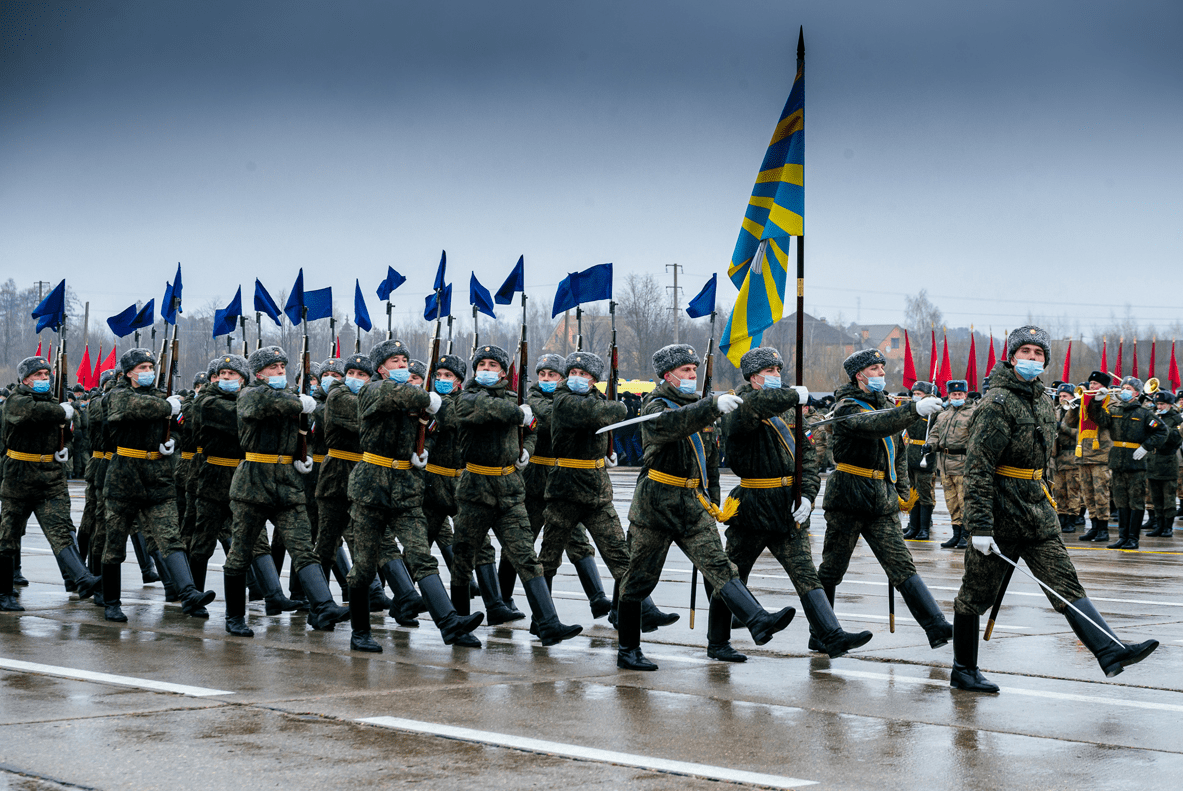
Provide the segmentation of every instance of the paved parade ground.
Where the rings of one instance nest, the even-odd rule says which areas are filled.
[[[24,613],[2,613],[0,626],[0,788],[51,789],[391,788],[415,785],[436,789],[598,788],[1041,789],[1171,788],[1183,774],[1183,580],[1183,538],[1143,538],[1140,551],[1104,550],[1101,545],[1066,542],[1085,589],[1122,640],[1159,639],[1163,646],[1147,660],[1110,680],[1029,578],[1015,574],[991,642],[981,644],[980,667],[1003,690],[997,697],[949,690],[952,645],[933,650],[897,596],[897,631],[888,633],[887,579],[863,543],[837,596],[836,611],[844,626],[876,633],[870,644],[836,660],[806,651],[807,629],[802,613],[768,645],[756,649],[745,630],[735,630],[733,644],[751,657],[745,665],[714,662],[705,655],[706,600],[700,588],[696,629],[688,628],[690,564],[673,548],[655,597],[660,608],[682,614],[680,622],[643,637],[645,654],[661,666],[654,674],[615,668],[616,634],[605,619],[593,622],[570,563],[561,569],[553,587],[561,620],[585,625],[584,635],[547,649],[529,637],[527,619],[506,627],[477,629],[484,650],[445,647],[429,621],[414,630],[373,619],[382,655],[350,653],[348,622],[329,633],[311,631],[300,613],[267,618],[259,601],[249,609],[254,639],[233,638],[224,631],[219,549],[207,585],[219,593],[206,623],[183,616],[179,604],[164,604],[160,583],[143,586],[131,551],[122,576],[127,625],[104,622],[102,611],[65,593],[45,538],[32,524],[23,545]],[[948,618],[961,576],[961,553],[937,546],[952,532],[939,492],[934,541],[909,541],[917,566]],[[751,588],[767,609],[800,605],[784,572],[766,553],[752,573]],[[618,510],[625,523],[636,471],[613,470]],[[824,521],[815,513],[812,534],[815,563],[819,559]],[[81,484],[71,483],[76,525],[83,507]],[[737,482],[724,474],[724,493]]]

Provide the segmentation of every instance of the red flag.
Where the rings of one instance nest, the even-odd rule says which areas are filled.
[[[1157,339],[1153,338],[1151,347],[1149,365],[1147,373],[1147,380],[1155,378],[1156,356],[1156,347]]]
[[[39,339],[38,345],[35,356],[36,356],[40,357],[42,352],[42,343]]]
[[[336,338],[334,353],[333,355],[334,359],[341,359],[341,350],[340,339],[339,334]]]
[[[102,357],[102,344],[100,343],[99,349],[96,357],[93,371],[90,379],[92,387],[98,387],[101,373]]]
[[[92,387],[91,380],[91,366],[88,343],[85,348],[84,353],[76,372],[76,380],[83,388],[88,390]]]
[[[906,329],[905,332],[905,355],[903,377],[903,387],[910,390],[913,384],[917,381],[914,363],[910,346],[910,342]]]
[[[1172,340],[1171,354],[1168,372],[1168,379],[1170,386],[1173,391],[1178,391],[1181,385],[1180,376],[1175,353],[1175,340]]]
[[[1132,370],[1131,375],[1136,378],[1139,376],[1138,370],[1139,372],[1137,349],[1137,341],[1135,338],[1134,342],[1133,353]]]
[[[937,356],[937,344],[935,336],[935,327],[933,327],[931,334],[931,346],[930,363],[928,381],[932,383],[935,379],[938,371]]]
[[[1108,373],[1107,354],[1107,341],[1103,336],[1103,344],[1101,356],[1100,368],[1101,372]]]
[[[986,375],[989,376],[997,361],[994,345],[994,338],[991,333],[990,340],[990,344],[988,352],[988,356],[986,370]]]
[[[116,349],[114,346],[106,359],[97,370],[100,377],[102,373],[110,370],[114,370],[116,366]]]
[[[965,377],[969,391],[977,391],[978,385],[978,375],[976,361],[976,340],[971,326],[971,342],[966,370]]]
[[[1115,377],[1119,380],[1123,377],[1123,356],[1124,338],[1119,338],[1119,349],[1118,347],[1116,366],[1114,372]]]
[[[943,338],[943,347],[941,364],[933,384],[937,386],[938,393],[942,394],[946,392],[946,387],[948,382],[951,378],[951,367],[947,339],[947,334]]]
[[[1072,342],[1070,338],[1064,362],[1062,377],[1062,382],[1071,382],[1070,373],[1071,363]]]

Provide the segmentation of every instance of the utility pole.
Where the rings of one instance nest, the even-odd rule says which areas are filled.
[[[669,309],[673,312],[674,322],[674,343],[680,343],[680,319],[678,274],[680,269],[682,268],[680,264],[675,263],[665,265],[667,273],[673,267],[673,287],[667,286],[667,290],[672,290],[672,307]]]
[[[89,314],[89,303],[88,301],[84,303],[84,314],[83,337],[84,350],[87,346],[88,342]]]

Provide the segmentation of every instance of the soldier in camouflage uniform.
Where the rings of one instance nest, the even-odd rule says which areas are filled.
[[[99,587],[100,580],[88,571],[74,542],[69,497],[63,464],[68,459],[58,447],[62,429],[74,415],[69,403],[60,405],[53,398],[49,363],[44,357],[29,357],[20,362],[17,373],[19,384],[4,404],[2,432],[6,458],[3,481],[0,485],[0,611],[23,611],[14,591],[15,559],[20,553],[20,540],[30,515],[34,513],[56,557],[76,586],[81,599],[88,597]]]
[[[942,548],[966,549],[968,536],[964,529],[963,508],[964,472],[969,422],[975,406],[967,401],[968,384],[966,380],[950,380],[947,385],[948,405],[934,420],[930,434],[930,447],[924,451],[940,453],[938,464],[941,476],[943,494],[953,527],[953,536],[941,544]]]
[[[1108,427],[1094,425],[1080,432],[1077,439],[1081,452],[1077,459],[1077,464],[1080,471],[1081,495],[1091,520],[1091,529],[1080,536],[1078,540],[1101,543],[1109,540],[1108,522],[1110,515],[1110,505],[1111,473],[1108,465],[1112,441]],[[1108,373],[1093,370],[1087,381],[1088,391],[1093,394],[1089,399],[1093,405],[1099,405],[1102,410],[1111,399],[1103,391],[1111,386],[1112,378]],[[1065,421],[1075,421],[1080,425],[1080,405],[1065,415]],[[1089,408],[1085,414],[1091,417],[1093,410]]]
[[[774,614],[765,611],[745,585],[724,552],[716,523],[719,512],[718,448],[715,442],[704,441],[700,432],[743,404],[741,397],[730,394],[697,396],[696,386],[699,357],[690,345],[674,344],[661,348],[652,356],[653,368],[662,383],[646,397],[642,414],[659,416],[642,423],[644,460],[630,511],[630,559],[628,569],[620,583],[617,662],[618,668],[650,671],[658,669],[641,651],[641,603],[656,587],[671,543],[675,543],[701,571],[714,592],[747,627],[757,645],[766,644],[775,634],[787,627],[796,611],[788,607]]]
[[[911,487],[917,491],[918,499],[909,513],[909,527],[904,533],[904,539],[929,540],[932,524],[932,517],[935,506],[935,489],[933,477],[933,460],[925,448],[935,416],[931,415],[926,418],[918,418],[905,430],[904,439]],[[913,402],[918,402],[925,398],[940,395],[936,387],[928,382],[918,381],[913,384],[910,395]]]
[[[92,454],[89,433],[89,425],[88,414],[89,398],[80,385],[74,385],[71,402],[75,410],[73,425],[72,477],[76,479],[84,478],[86,468]]]
[[[1074,397],[1074,386],[1069,383],[1062,383],[1056,389],[1057,437],[1054,461],[1055,471],[1053,497],[1057,504],[1057,511],[1062,533],[1072,533],[1076,531],[1075,520],[1082,507],[1080,480],[1080,470],[1075,453],[1077,444],[1078,426],[1078,413],[1073,411],[1071,403]]]
[[[324,460],[318,464],[317,492],[320,490],[319,476],[328,460],[327,415],[327,396],[334,383],[343,383],[345,375],[342,359],[332,358],[322,362],[320,370],[320,384],[325,397],[323,403],[318,401],[318,406],[313,416],[317,434],[314,444],[319,454],[323,452]],[[326,578],[335,578],[342,591],[343,601],[348,602],[349,592],[347,577],[352,562],[342,542],[352,543],[352,532],[349,527],[347,494],[342,489],[338,503],[345,502],[344,527],[337,539],[335,550],[332,554],[331,562],[325,569]],[[386,610],[392,602],[384,595],[381,581],[377,579],[371,587],[371,612]],[[324,519],[320,518],[321,509],[320,496],[316,495],[316,505],[318,516],[316,539],[319,558],[320,530]],[[368,356],[357,353],[353,357],[361,357],[368,360]],[[351,473],[353,464],[348,466]],[[344,481],[347,486],[347,474]],[[353,430],[356,434],[356,425]]]
[[[188,558],[179,532],[175,482],[169,458],[176,448],[176,438],[165,439],[166,426],[180,413],[181,398],[175,395],[167,398],[156,387],[155,356],[151,350],[139,348],[126,351],[119,361],[124,377],[108,394],[106,416],[116,450],[108,468],[104,488],[107,533],[103,553],[103,596],[107,621],[127,622],[120,605],[121,565],[126,555],[126,544],[138,521],[150,536],[162,555],[162,566],[178,592],[185,614],[207,619],[206,605],[214,599],[214,592],[195,589]]]
[[[965,516],[972,546],[966,551],[963,581],[954,603],[954,661],[950,684],[954,688],[993,693],[1000,689],[983,676],[977,666],[979,618],[993,605],[1009,565],[999,555],[1026,562],[1033,575],[1073,605],[1047,594],[1053,607],[1064,614],[1081,642],[1094,654],[1107,677],[1116,676],[1128,665],[1141,661],[1159,645],[1154,639],[1137,645],[1119,643],[1086,595],[1062,541],[1055,509],[1043,475],[1053,457],[1057,417],[1038,377],[1049,360],[1049,335],[1039,327],[1025,326],[1013,331],[1007,339],[1006,357],[991,370],[991,389],[977,408],[971,421],[965,480]]]
[[[92,397],[88,408],[91,432],[91,459],[87,466],[84,509],[77,535],[80,553],[93,573],[101,573],[101,557],[106,534],[105,525],[105,506],[102,495],[107,469],[114,447],[109,445],[109,429],[105,416],[105,391],[109,390],[116,371],[105,371],[100,376],[101,388],[98,394]],[[159,581],[159,577],[153,572],[151,580],[144,574],[144,582]],[[98,598],[101,602],[101,591],[97,591]]]
[[[946,644],[953,631],[917,571],[903,538],[898,515],[901,501],[910,492],[906,454],[901,452],[901,432],[920,418],[926,418],[942,409],[941,399],[932,396],[891,408],[884,393],[884,356],[878,349],[867,349],[853,353],[842,363],[849,380],[836,390],[835,416],[847,418],[833,423],[833,448],[836,470],[827,481],[824,503],[827,526],[819,577],[831,604],[860,536],[865,539],[888,576],[889,583],[900,591],[912,615],[923,629],[933,649]]]
[[[226,631],[239,636],[254,636],[246,621],[246,575],[267,520],[274,525],[276,533],[283,535],[309,605],[308,624],[318,630],[329,631],[349,616],[349,609],[338,606],[331,597],[324,572],[314,552],[302,478],[314,465],[310,454],[303,459],[293,458],[298,447],[301,416],[311,414],[317,403],[311,396],[293,394],[287,390],[286,353],[277,346],[266,346],[253,352],[247,362],[252,378],[250,386],[240,392],[237,399],[239,442],[246,460],[234,471],[230,492],[233,521],[231,547],[223,569],[226,598]]]
[[[526,467],[535,443],[533,409],[527,404],[517,406],[517,394],[508,388],[509,355],[495,345],[481,345],[471,359],[474,378],[467,382],[455,405],[461,432],[461,453],[466,465],[457,491],[458,513],[454,521],[455,531],[452,600],[459,612],[468,607],[468,579],[474,568],[477,553],[491,528],[522,581],[542,645],[552,645],[580,634],[582,627],[560,623],[536,554],[525,502],[525,485],[520,471]]]
[[[806,387],[784,387],[780,379],[785,361],[773,347],[759,347],[744,354],[739,367],[747,382],[735,394],[744,400],[738,409],[723,417],[731,469],[742,481],[729,495],[725,513],[734,502],[738,507],[728,521],[726,552],[745,583],[758,557],[767,548],[787,572],[802,603],[811,630],[810,649],[825,652],[835,658],[871,640],[871,632],[848,633],[841,628],[820,583],[812,560],[809,539],[809,516],[819,489],[818,454],[811,441],[796,446],[794,406],[810,399]],[[732,614],[720,597],[713,597],[710,604],[707,632],[709,657],[725,661],[747,661],[729,644]],[[800,505],[794,499],[795,454],[801,453]]]
[[[1168,391],[1159,391],[1152,396],[1158,419],[1162,421],[1167,430],[1167,437],[1162,446],[1156,449],[1147,459],[1147,480],[1156,520],[1155,529],[1146,535],[1153,537],[1172,537],[1176,510],[1173,488],[1179,473],[1178,451],[1183,440],[1179,427],[1183,421],[1178,411],[1173,408],[1175,397]]]

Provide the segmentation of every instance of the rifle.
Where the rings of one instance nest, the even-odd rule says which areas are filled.
[[[247,351],[246,322],[245,316],[240,316],[239,318],[242,337],[242,356],[247,358]]]
[[[448,327],[447,354],[452,354],[453,348],[453,316],[450,314],[448,318],[447,327]],[[426,389],[431,390],[430,382],[426,388]]]
[[[611,319],[611,341],[609,351],[609,379],[606,385],[606,399],[611,402],[618,400],[618,355],[616,321],[616,302],[610,299],[609,306],[609,311]],[[608,432],[608,446],[610,455],[614,450],[614,437],[612,432]]]
[[[703,366],[704,374],[702,381],[703,386],[701,399],[709,398],[711,393],[713,374],[713,356],[716,313],[713,309],[710,316],[710,334],[705,358]],[[694,629],[696,599],[698,578],[698,569],[696,565],[692,565],[692,572],[690,598],[690,611],[689,620],[690,628]],[[707,483],[703,481],[704,489]],[[613,338],[615,343],[615,330]]]
[[[527,375],[528,353],[526,295],[524,290],[521,294],[522,314],[522,323],[519,347],[519,358],[517,390],[517,404],[519,408],[523,405],[528,378]],[[518,432],[519,444],[519,459],[522,450],[524,449],[525,427],[519,426]]]
[[[430,361],[427,372],[427,378],[424,383],[424,389],[430,393],[433,379],[439,363],[441,340],[442,308],[442,289],[436,289],[437,313]],[[424,408],[418,415],[419,424],[416,437],[415,450],[416,455],[422,457],[425,447],[427,425],[430,423],[430,417]]]
[[[66,385],[67,371],[66,324],[64,314],[61,326],[61,341],[59,351],[56,359],[57,371],[55,379],[55,398],[58,404],[64,403],[68,397]],[[62,451],[66,446],[66,432],[67,426],[64,422],[59,428],[59,435],[58,452]]]
[[[307,321],[307,306],[302,308],[302,324],[303,330],[301,356],[301,373],[298,389],[299,395],[308,395],[310,389],[311,367]],[[299,432],[296,457],[302,462],[308,458],[308,436],[310,429],[310,421],[308,415],[302,412],[300,417]]]
[[[170,357],[167,367],[163,366],[162,358],[162,366],[166,380],[165,384],[166,398],[172,396],[176,371],[178,364],[177,359],[179,354],[178,325],[177,317],[179,313],[180,303],[179,299],[174,298],[173,308],[174,312],[174,319],[171,343],[165,346],[170,349]],[[163,442],[167,443],[170,439],[173,420],[171,414],[165,421],[165,433]]]
[[[474,330],[473,331],[473,342],[472,349],[470,353],[470,357],[475,355],[477,347],[479,346],[479,335],[478,312],[478,307],[474,304],[472,307]]]
[[[261,348],[261,312],[256,311],[256,326],[257,330],[256,351]],[[245,337],[244,339],[244,352],[245,350]]]

